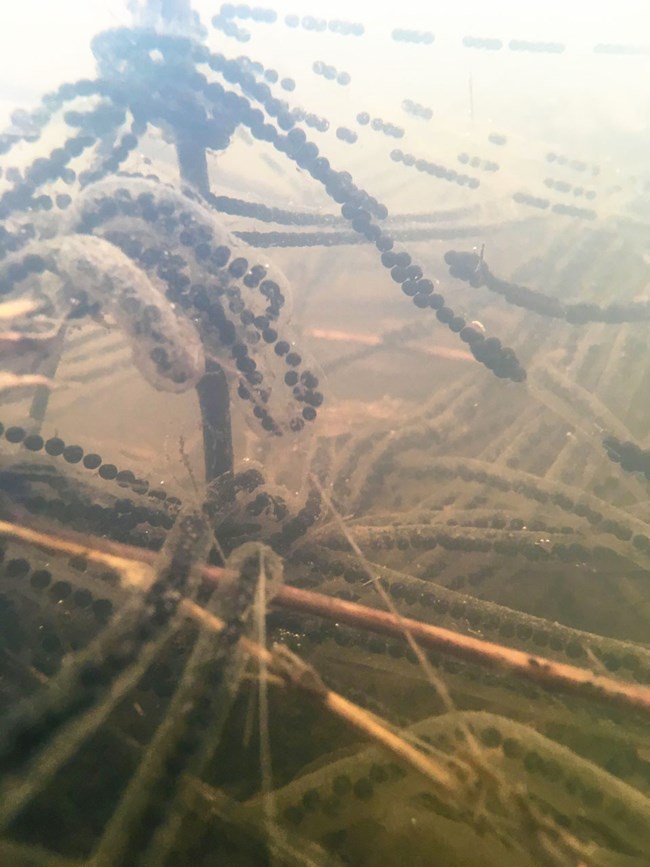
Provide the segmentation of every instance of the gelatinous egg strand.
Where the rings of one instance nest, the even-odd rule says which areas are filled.
[[[448,265],[451,276],[468,283],[474,287],[484,286],[496,294],[500,295],[509,303],[551,318],[563,319],[572,324],[584,324],[590,322],[603,322],[613,324],[629,322],[642,322],[650,320],[650,303],[644,302],[613,303],[605,306],[590,302],[567,303],[545,293],[499,278],[492,273],[483,258],[474,252],[461,252],[450,250],[445,255],[445,261]]]
[[[178,392],[195,386],[204,371],[203,353],[199,337],[189,320],[177,313],[165,297],[162,287],[150,278],[123,253],[101,238],[69,235],[46,241],[35,242],[2,262],[0,266],[0,279],[4,290],[26,295],[20,284],[30,276],[53,274],[58,278],[54,282],[38,278],[33,297],[37,305],[36,311],[24,317],[15,326],[27,335],[46,327],[62,328],[66,320],[75,313],[78,306],[89,302],[110,314],[129,338],[135,362],[152,385],[160,390]]]
[[[82,193],[72,216],[72,232],[91,232],[111,240],[148,273],[167,284],[167,300],[181,308],[199,331],[204,350],[218,360],[234,364],[239,376],[238,396],[252,405],[252,413],[263,429],[275,434],[298,432],[315,419],[323,399],[314,365],[305,362],[304,354],[297,352],[288,325],[291,307],[286,278],[273,265],[255,262],[256,252],[225,231],[214,212],[201,203],[155,181],[123,177],[98,183]]]

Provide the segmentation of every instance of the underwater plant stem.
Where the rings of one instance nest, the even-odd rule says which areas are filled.
[[[472,663],[508,671],[533,681],[544,688],[572,693],[584,698],[620,705],[650,714],[650,689],[642,685],[629,683],[594,673],[588,669],[570,665],[462,634],[440,627],[403,617],[398,620],[390,613],[314,592],[284,585],[277,591],[272,604],[292,611],[305,613],[397,638],[404,638],[403,624],[424,648],[443,652]],[[0,535],[28,542],[42,549],[81,556],[114,569],[128,586],[148,586],[155,552],[101,539],[97,540],[69,532],[60,538],[0,520]],[[231,570],[205,565],[200,572],[205,579],[216,582],[232,577]],[[211,616],[195,605],[193,616],[199,617],[198,611]]]
[[[403,639],[404,624],[423,647],[444,652],[466,661],[494,668],[506,669],[534,681],[544,688],[561,690],[579,695],[650,712],[650,688],[595,674],[589,670],[458,633],[451,630],[403,617],[397,619],[390,613],[293,587],[284,586],[273,602],[294,611],[305,612],[356,627]]]
[[[259,680],[258,691],[259,709],[258,716],[259,728],[260,760],[262,783],[262,790],[264,794],[264,818],[267,828],[267,834],[271,837],[275,826],[276,814],[275,802],[273,792],[273,780],[271,750],[269,731],[269,712],[268,695],[269,673],[266,657],[263,653],[259,659]],[[254,605],[255,628],[258,645],[262,648],[267,648],[267,635],[266,620],[267,600],[266,575],[264,565],[261,561],[259,582]]]
[[[205,468],[205,478],[208,483],[227,472],[233,472],[233,454],[229,390],[225,374],[221,366],[211,359],[206,359],[206,373],[196,386],[202,419]]]
[[[203,195],[207,195],[210,191],[206,152],[203,146],[192,140],[182,136],[178,136],[176,142],[176,149],[181,178],[192,186]]]
[[[65,537],[61,538],[12,523],[0,521],[0,535],[30,543],[43,550],[59,552],[82,557],[105,566],[119,575],[124,584],[144,590],[148,589],[155,578],[155,573],[150,565],[154,562],[155,552],[151,558],[133,557],[130,551],[124,555],[97,548],[84,537],[79,536],[75,539]]]
[[[404,762],[441,788],[445,789],[448,793],[453,793],[458,787],[454,782],[453,777],[441,766],[413,747],[397,734],[391,731],[377,718],[355,705],[339,694],[328,689],[327,699],[322,704],[334,714],[340,717],[367,737],[383,746]]]
[[[378,718],[349,701],[342,696],[326,687],[311,668],[294,658],[301,667],[301,677],[286,676],[282,678],[283,683],[300,689],[318,700],[322,706],[368,738],[387,749],[400,760],[449,793],[455,792],[457,787],[451,774],[424,754],[412,746],[389,728]],[[225,626],[225,621],[189,600],[184,600],[180,607],[188,616],[200,622],[205,626],[220,632]],[[261,662],[272,671],[276,670],[276,656],[265,648],[249,639],[241,637],[241,646],[249,655]],[[283,653],[285,661],[288,654]],[[282,671],[286,671],[284,665]]]
[[[30,417],[36,423],[33,427],[32,432],[39,432],[46,415],[50,394],[50,387],[46,384],[40,384],[36,389],[29,412]],[[55,340],[51,353],[46,360],[40,372],[48,381],[53,382],[59,365],[63,345],[65,337],[65,328],[62,328]]]

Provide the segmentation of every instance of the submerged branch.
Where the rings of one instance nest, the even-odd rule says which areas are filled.
[[[440,651],[472,663],[507,671],[532,681],[546,689],[571,693],[584,698],[631,708],[650,714],[650,691],[648,687],[597,674],[588,669],[563,663],[541,656],[461,634],[448,629],[401,616],[397,619],[393,614],[321,594],[284,585],[273,599],[273,604],[288,610],[307,613],[352,626],[403,639],[405,626],[423,648]],[[147,587],[150,580],[151,566],[156,557],[155,552],[104,540],[97,540],[71,533],[57,537],[6,522],[0,522],[0,535],[28,542],[42,549],[80,555],[114,569],[132,587]],[[232,576],[229,570],[203,565],[202,575],[205,579],[218,582]]]
[[[554,660],[465,635],[440,627],[403,617],[396,620],[392,614],[354,603],[297,588],[284,586],[274,602],[291,610],[305,612],[352,626],[403,639],[404,624],[422,647],[444,652],[466,661],[494,668],[502,668],[533,681],[548,689],[557,689],[584,697],[621,705],[650,713],[650,689],[641,685],[632,684],[602,675],[598,675],[587,669],[558,662]]]
[[[326,686],[314,670],[284,647],[275,645],[273,652],[242,636],[242,648],[257,660],[264,663],[271,673],[279,675],[282,682],[304,692],[318,701],[324,709],[337,716],[369,739],[384,747],[399,759],[451,795],[458,787],[453,777],[446,769],[412,746],[389,728],[377,717],[349,701]],[[184,600],[180,607],[187,615],[199,621],[205,626],[216,631],[222,631],[226,625],[224,621],[189,600]]]

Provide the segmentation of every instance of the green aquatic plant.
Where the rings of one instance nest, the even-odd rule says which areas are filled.
[[[604,430],[624,442],[643,438],[643,397],[647,373],[643,324],[553,322],[530,312],[496,310],[509,350],[450,309],[406,251],[396,252],[379,203],[317,154],[252,66],[211,52],[196,39],[133,29],[97,37],[100,77],[62,87],[4,148],[29,151],[42,130],[77,129],[59,149],[30,161],[0,199],[4,219],[0,284],[12,307],[1,349],[14,378],[1,431],[1,584],[0,861],[48,865],[309,864],[646,865],[650,808],[648,596],[650,541],[646,480],[617,473],[601,449]],[[372,244],[418,314],[428,309],[471,349],[462,365],[439,366],[422,403],[373,422],[361,364],[386,358],[406,378],[419,372],[418,330],[399,332],[400,363],[387,337],[349,363],[355,402],[367,420],[362,429],[291,335],[289,283],[256,249],[261,239],[226,229],[222,208],[245,214],[247,203],[218,201],[206,187],[206,151],[224,149],[240,123],[321,181],[357,234]],[[128,368],[165,393],[198,392],[205,482],[180,443],[184,484],[154,485],[152,458],[128,470],[77,443],[77,432],[51,425],[46,394],[74,347],[73,324],[92,320],[112,323],[133,356]],[[611,302],[611,272],[632,300],[645,274],[634,230],[616,217],[572,233],[534,220],[484,229],[488,250],[506,246],[510,285],[519,289],[533,279],[570,295],[578,272],[601,310]],[[173,139],[181,171],[146,177],[129,162],[149,125]],[[235,392],[260,440],[255,463],[230,438]],[[253,217],[328,225],[328,218],[248,204]],[[496,280],[475,253],[468,274]],[[470,290],[458,289],[458,309],[472,306]],[[343,422],[327,431],[327,403]]]

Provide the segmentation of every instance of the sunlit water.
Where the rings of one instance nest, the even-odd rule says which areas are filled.
[[[211,598],[195,577],[203,561],[220,564],[243,542],[265,543],[283,558],[286,583],[379,609],[373,575],[403,616],[641,686],[650,680],[648,649],[648,408],[648,63],[643,4],[522,9],[522,4],[458,4],[441,12],[354,3],[275,5],[272,12],[198,3],[181,33],[224,57],[196,67],[236,102],[230,136],[209,140],[203,177],[200,146],[179,162],[178,141],[195,144],[206,129],[183,110],[200,86],[179,72],[160,92],[167,118],[149,116],[166,72],[163,41],[134,64],[125,117],[103,129],[67,166],[25,193],[34,164],[85,128],[66,112],[88,113],[116,98],[73,91],[41,124],[32,116],[43,94],[98,73],[90,42],[99,33],[139,22],[171,35],[154,9],[70,2],[62,12],[35,2],[21,4],[0,35],[0,118],[6,133],[0,188],[4,248],[0,276],[6,301],[37,300],[41,307],[2,321],[2,371],[46,377],[54,387],[15,386],[1,391],[1,519],[59,536],[74,531],[160,552],[155,569],[168,609],[150,635],[152,596],[81,555],[54,553],[23,539],[3,545],[0,657],[2,864],[235,864],[646,865],[650,856],[649,747],[644,717],[429,650],[433,681],[403,640],[274,607],[268,622],[269,640],[285,643],[349,700],[433,745],[443,767],[460,768],[452,795],[365,742],[303,695],[270,686],[270,761],[258,729],[258,678],[243,671],[243,656],[175,610],[183,595],[229,619],[235,635],[256,635],[242,560],[228,560],[245,587],[236,601]],[[207,358],[221,364],[228,384],[238,491],[204,483],[209,433],[194,390]],[[142,37],[137,28],[108,44],[100,74],[110,81],[127,75],[116,54]],[[238,118],[244,94],[271,124],[290,118],[272,142]],[[248,94],[226,60],[235,60],[269,88],[266,107]],[[316,148],[302,157],[281,144],[291,124]],[[83,680],[80,665],[97,661],[97,691]],[[111,155],[128,134],[135,138],[115,165]],[[203,186],[183,199],[187,177]],[[60,342],[35,339],[54,327]]]

